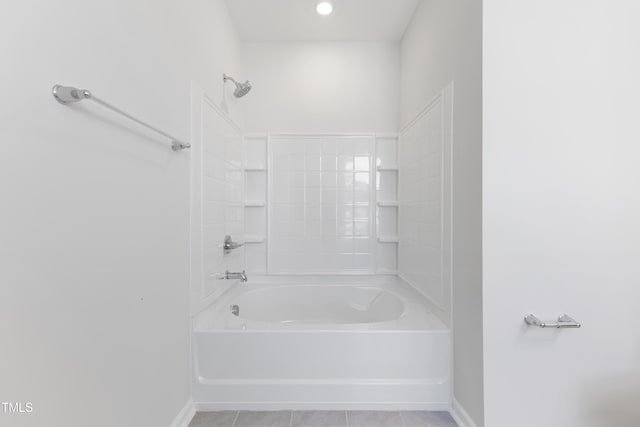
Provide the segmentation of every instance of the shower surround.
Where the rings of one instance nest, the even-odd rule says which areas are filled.
[[[341,409],[448,410],[450,403],[450,330],[434,313],[435,305],[396,275],[398,238],[397,155],[397,136],[392,134],[275,134],[245,136],[244,177],[244,245],[229,256],[246,253],[247,284],[217,280],[219,290],[204,309],[194,313],[193,355],[193,394],[199,410],[241,409],[262,410],[291,409]],[[228,192],[230,207],[235,209],[238,196],[236,190]],[[236,162],[227,162],[231,178],[236,176]],[[230,154],[236,151],[228,149],[216,152]],[[235,141],[227,135],[219,141]],[[236,188],[234,183],[226,183],[227,188]],[[204,143],[216,143],[215,137]]]
[[[428,159],[429,165],[442,164],[446,151],[438,143],[446,140],[446,103],[419,117],[399,134],[379,131],[396,128],[394,102],[397,49],[386,45],[317,45],[310,48],[341,71],[340,78],[312,79],[318,73],[275,67],[287,76],[270,74],[274,60],[294,52],[295,62],[309,56],[306,44],[275,48],[276,57],[266,55],[274,46],[250,47],[265,51],[250,60],[269,64],[254,64],[248,74],[255,88],[244,97],[253,130],[259,115],[273,129],[315,129],[308,131],[246,133],[202,93],[193,97],[194,157],[195,198],[205,198],[193,223],[196,243],[193,275],[192,394],[199,410],[353,409],[424,410],[449,410],[451,403],[451,335],[446,300],[448,294],[446,269],[441,269],[427,282],[414,272],[421,266],[412,258],[398,259],[399,247],[409,242],[422,251],[426,229],[422,223],[413,236],[406,220],[426,202],[435,207],[446,206],[436,184],[426,196],[421,190],[422,175],[411,174],[421,159]],[[379,80],[381,91],[370,91],[370,86],[344,78],[354,72],[354,60],[364,69],[377,69],[368,81]],[[291,109],[291,98],[274,92],[306,87],[304,112]],[[248,283],[223,279],[225,270],[247,271]],[[429,263],[446,262],[436,251],[447,245],[438,239],[430,250]],[[221,245],[226,235],[244,245],[224,255]],[[341,114],[342,102],[360,104],[353,114]],[[427,138],[434,150],[424,153],[414,148]],[[445,184],[434,177],[443,168],[431,171],[428,179]],[[446,213],[426,226],[436,226]],[[320,93],[316,81],[328,87]],[[355,126],[366,131],[352,133]],[[381,92],[391,94],[382,101]],[[245,149],[239,158],[238,147]]]

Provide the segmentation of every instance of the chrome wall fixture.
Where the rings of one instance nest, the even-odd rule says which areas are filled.
[[[240,279],[242,283],[243,282],[247,282],[248,280],[246,273],[244,270],[241,272],[231,272],[227,270],[222,278],[226,280]]]
[[[85,99],[91,100],[147,128],[171,140],[171,146],[174,151],[191,148],[190,143],[184,142],[167,133],[162,131],[155,127],[121,110],[93,95],[90,91],[69,86],[55,85],[52,90],[54,98],[60,103],[64,105],[81,101]]]
[[[232,81],[236,87],[234,91],[234,95],[236,98],[240,98],[247,94],[252,88],[251,84],[248,80],[243,83],[237,82],[233,77],[223,74],[223,82]]]
[[[223,244],[223,253],[225,254],[229,254],[234,250],[244,246],[244,243],[238,243],[233,241],[230,235],[226,235]]]
[[[542,321],[536,316],[532,314],[527,314],[524,319],[525,323],[530,326],[536,326],[542,328],[580,328],[581,324],[566,314],[563,314],[559,316],[556,322],[548,323]]]

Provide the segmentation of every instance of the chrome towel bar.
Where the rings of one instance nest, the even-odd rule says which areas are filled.
[[[532,314],[527,314],[524,318],[525,323],[530,326],[537,326],[541,328],[580,328],[581,324],[566,314],[563,314],[558,317],[557,322],[549,323],[543,322],[536,316]]]
[[[52,90],[54,98],[60,103],[64,105],[81,101],[81,100],[88,99],[93,101],[149,129],[171,140],[171,146],[174,151],[176,151],[192,147],[189,143],[183,142],[179,139],[145,122],[102,100],[91,93],[90,91],[73,87],[59,85],[55,85]]]

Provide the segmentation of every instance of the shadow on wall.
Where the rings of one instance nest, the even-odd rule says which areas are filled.
[[[225,113],[230,115],[229,106],[227,101],[227,97],[225,83],[221,83],[223,84],[222,96],[221,99],[219,103],[220,109]]]
[[[581,396],[583,405],[586,409],[583,418],[586,422],[585,427],[640,427],[640,365],[635,369],[630,371],[622,372],[615,376],[609,375],[605,377],[596,378],[585,384],[583,395]],[[640,356],[635,359],[640,361]]]
[[[166,138],[144,130],[137,124],[116,115],[100,106],[88,105],[80,105],[69,104],[60,107],[69,110],[69,114],[76,114],[91,123],[87,127],[87,133],[85,137],[76,138],[60,137],[59,146],[65,145],[75,152],[91,152],[120,157],[124,156],[135,158],[135,162],[142,162],[150,166],[164,170],[170,165],[176,153],[171,150],[170,142]],[[157,150],[132,148],[144,142]]]

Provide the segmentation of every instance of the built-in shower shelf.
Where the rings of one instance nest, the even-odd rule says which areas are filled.
[[[262,166],[246,166],[244,170],[246,171],[244,172],[259,172],[266,171],[266,167]]]
[[[379,243],[398,243],[399,241],[399,237],[397,236],[378,236],[377,240],[378,240]]]
[[[245,243],[248,244],[257,244],[264,243],[266,240],[265,236],[252,235],[248,235],[246,236],[245,237]]]
[[[396,207],[400,206],[398,201],[388,200],[385,201],[378,201],[377,204],[380,207]]]
[[[397,171],[399,170],[399,166],[397,165],[379,165],[377,168],[378,171]]]
[[[248,200],[244,202],[244,206],[247,207],[262,207],[266,206],[266,202],[263,200]]]

